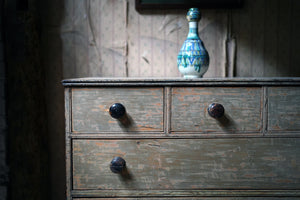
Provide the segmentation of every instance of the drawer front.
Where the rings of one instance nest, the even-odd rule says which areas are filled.
[[[268,129],[271,131],[283,131],[281,130],[290,131],[300,131],[300,87],[272,87],[268,89]]]
[[[101,88],[83,89],[77,88],[79,89],[72,89],[72,132],[95,132],[99,133],[128,131],[132,132],[143,131],[163,131],[163,88]],[[124,105],[127,113],[128,122],[124,125],[117,120],[111,117],[109,113],[109,107],[115,103],[120,103]]]
[[[241,132],[246,131],[251,131],[256,132],[262,130],[262,101],[261,88],[255,87],[244,88],[240,87],[208,87],[204,88],[198,87],[178,87],[172,89],[172,98],[171,131],[176,132],[224,132],[233,133],[237,131]],[[211,103],[217,103],[222,104],[225,110],[224,116],[218,119],[213,118],[208,114],[207,109]]]
[[[74,139],[72,152],[73,156],[73,189],[77,190],[90,189],[109,190],[135,189],[138,190],[163,190],[212,189],[299,189],[300,183],[300,141],[293,138],[244,138],[234,139],[225,138],[221,139],[153,139],[91,140]],[[115,156],[119,156],[125,159],[127,168],[123,176],[111,172],[109,166],[111,161]]]
[[[175,198],[177,197],[170,198],[172,197],[168,197],[150,198],[152,197],[147,198],[143,197],[137,198],[73,198],[73,200],[138,200],[142,199],[147,200],[297,200],[297,199],[299,200],[299,197],[259,197],[255,196],[257,197],[179,197]]]

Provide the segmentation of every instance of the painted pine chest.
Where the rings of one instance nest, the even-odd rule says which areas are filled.
[[[300,197],[300,78],[222,79],[152,79],[85,78],[64,80],[65,92],[66,141],[67,200],[130,199],[240,199],[246,197],[253,199],[280,198],[292,199]]]

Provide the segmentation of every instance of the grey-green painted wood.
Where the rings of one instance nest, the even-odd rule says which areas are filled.
[[[278,85],[276,86],[285,85],[300,85],[300,78],[286,78],[282,77],[270,78],[198,78],[194,79],[176,78],[158,78],[154,77],[150,78],[111,78],[92,77],[88,78],[67,79],[62,81],[63,85],[67,87],[73,86],[77,87],[90,86],[114,86],[114,87],[118,86],[122,87],[127,86],[178,86],[178,85],[183,86],[229,86],[233,85],[238,86],[246,86],[253,85],[257,86]]]
[[[294,199],[298,199],[298,197],[176,197],[170,197],[148,198],[143,197],[139,198],[75,198],[72,200],[137,200],[141,199],[150,200],[173,200],[171,199],[178,200],[219,200],[266,200],[264,199],[271,200],[283,200]]]
[[[125,199],[131,196],[138,197],[144,199],[161,199],[214,199],[275,199],[292,199],[299,198],[300,194],[300,190],[193,190],[189,190],[116,190],[85,190],[83,191],[73,190],[71,194],[75,197],[109,197],[122,197]],[[127,199],[132,199],[131,197]],[[156,197],[161,196],[158,198]]]
[[[300,151],[300,141],[292,138],[249,138],[247,139],[172,139],[110,140],[73,140],[73,189],[114,189],[118,190],[123,189],[147,190],[206,189],[299,189],[300,181],[300,158],[298,155]],[[112,173],[109,168],[110,162],[114,156],[121,156],[126,160],[128,172],[123,176]]]
[[[117,88],[74,88],[72,91],[72,132],[121,132],[156,131],[163,131],[163,88]],[[117,120],[112,118],[109,114],[109,107],[115,103],[122,103],[125,107],[128,115],[129,125],[123,126]]]
[[[298,110],[300,78],[248,78],[214,79],[149,78],[145,79],[135,78],[86,78],[66,80],[62,83],[66,86],[66,123],[67,199],[95,198],[146,199],[239,199],[243,197],[250,199],[280,198],[287,199],[300,198],[300,178],[299,139]],[[109,116],[108,111],[112,101],[124,103],[134,126],[125,128]],[[110,172],[109,163],[114,156],[122,156],[127,162],[128,173],[124,177]],[[224,105],[226,118],[218,121],[208,116],[206,109],[212,100]],[[196,119],[201,119],[201,127]],[[288,124],[293,122],[295,126]]]
[[[216,132],[223,132],[231,134],[238,132],[252,131],[253,132],[260,132],[262,128],[262,117],[261,113],[262,105],[262,89],[259,87],[216,87],[212,88],[206,87],[174,87],[172,90],[172,103],[171,126],[171,131],[177,132],[188,131],[197,131],[201,133]],[[207,108],[212,103],[221,103],[225,109],[225,116],[217,120],[208,115]]]
[[[299,131],[300,129],[300,87],[270,87],[268,90],[268,129],[271,131]]]

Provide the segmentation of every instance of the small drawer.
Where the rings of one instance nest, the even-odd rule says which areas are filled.
[[[73,189],[79,191],[86,189],[102,191],[104,196],[106,196],[105,191],[131,190],[148,191],[154,190],[161,191],[169,190],[232,189],[299,189],[300,179],[300,157],[298,156],[300,149],[300,141],[293,138],[242,138],[202,139],[122,139],[118,140],[108,139],[104,140],[78,139],[73,140],[72,160],[73,172]],[[110,164],[114,157],[122,157],[126,162],[121,173],[113,173],[110,168]]]
[[[163,131],[163,88],[113,88],[72,88],[72,104],[71,108],[72,124],[72,131],[75,133],[81,132],[82,133],[91,133],[120,132],[128,131],[133,132],[137,132],[141,131],[146,132],[159,132]],[[125,119],[119,120],[112,117],[109,112],[110,107],[116,103],[120,103],[125,107],[126,113]]]
[[[268,130],[273,131],[299,131],[300,129],[300,87],[270,87],[268,90]]]
[[[205,87],[206,88],[198,87],[177,87],[172,90],[171,132],[197,132],[201,133],[218,132],[224,133],[245,132],[259,132],[262,128],[262,102],[261,87]],[[214,118],[207,112],[213,102],[222,105],[224,110],[224,114]]]

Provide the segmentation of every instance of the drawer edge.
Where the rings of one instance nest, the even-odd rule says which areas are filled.
[[[277,190],[272,190],[80,190],[72,190],[72,197],[189,197],[193,196],[202,197],[261,197],[300,197],[300,190],[296,189],[297,190]]]

